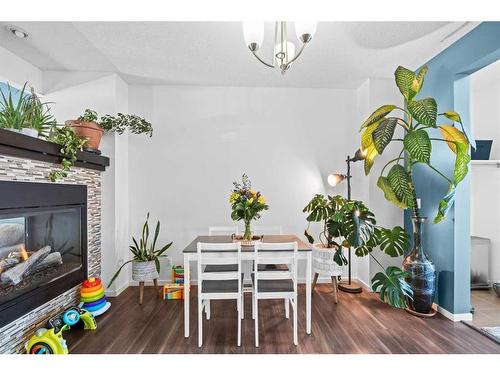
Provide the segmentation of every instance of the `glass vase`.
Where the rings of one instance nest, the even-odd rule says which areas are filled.
[[[430,313],[432,309],[432,305],[434,300],[436,287],[436,275],[435,266],[426,253],[423,244],[423,230],[427,217],[412,217],[413,229],[413,247],[409,253],[405,258],[403,262],[403,270],[408,273],[406,280],[411,286],[413,293],[413,299],[408,300],[409,308],[414,311],[425,314]]]
[[[252,240],[251,223],[251,221],[249,220],[247,221],[245,221],[245,229],[243,237],[244,240]]]

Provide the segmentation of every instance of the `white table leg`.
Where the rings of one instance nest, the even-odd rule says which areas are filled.
[[[184,335],[187,339],[189,337],[190,303],[190,272],[189,255],[184,253]]]
[[[311,296],[312,290],[311,286],[312,272],[312,252],[307,252],[306,271],[306,333],[311,335]]]

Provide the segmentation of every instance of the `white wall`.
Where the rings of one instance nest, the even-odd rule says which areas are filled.
[[[37,68],[28,62],[2,47],[0,47],[0,81],[8,82],[12,86],[19,88],[23,86],[25,82],[28,82],[36,91],[41,92],[42,88],[42,72]]]
[[[198,87],[130,86],[129,111],[146,117],[154,124],[154,137],[129,135],[129,169],[130,229],[132,234],[138,234],[148,210],[154,219],[160,219],[162,227],[160,242],[174,241],[171,254],[175,263],[182,263],[182,249],[199,234],[206,234],[210,225],[231,223],[228,196],[233,180],[239,179],[244,172],[250,176],[255,187],[265,195],[271,209],[263,213],[260,225],[282,225],[284,232],[301,236],[307,224],[302,209],[314,194],[325,192],[326,175],[333,171],[345,171],[345,157],[359,147],[358,123],[356,119],[356,92],[351,90]],[[353,197],[363,195],[368,182],[357,165],[353,182]],[[335,189],[326,188],[327,193],[345,194],[346,186],[342,185]]]
[[[500,220],[497,214],[500,210],[500,169],[493,165],[472,165],[471,170],[471,236],[491,238],[490,274],[493,282],[500,282],[500,230],[499,232]],[[473,134],[476,139],[493,139],[492,149],[490,159],[500,160],[500,62],[496,62],[470,76],[471,99],[471,122]]]
[[[110,165],[102,175],[102,268],[101,275],[104,282],[108,283],[116,270],[124,261],[129,259],[128,206],[128,134],[121,135],[115,134],[104,134],[100,147],[102,154],[110,158]],[[48,94],[44,97],[48,102],[53,102],[52,111],[59,123],[77,118],[87,107],[97,111],[99,115],[114,114],[120,111],[127,112],[128,104],[128,86],[121,78],[114,74],[102,75],[96,75],[101,78],[94,79],[94,75],[88,77],[88,81],[80,79],[81,75],[77,72],[48,72],[49,78],[45,84]],[[122,290],[128,285],[130,275],[127,267],[108,292],[111,296]]]

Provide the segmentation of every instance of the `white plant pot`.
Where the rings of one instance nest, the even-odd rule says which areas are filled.
[[[144,262],[140,262],[132,261],[132,278],[134,281],[141,282],[153,280],[159,277],[158,273],[156,269],[155,261]]]
[[[37,138],[39,134],[38,131],[38,130],[30,128],[22,128],[21,133],[28,136],[32,137]]]
[[[313,244],[312,249],[312,266],[313,272],[323,275],[334,276],[341,276],[342,274],[343,267],[338,265],[333,259],[336,249],[332,248],[326,248],[321,244]]]

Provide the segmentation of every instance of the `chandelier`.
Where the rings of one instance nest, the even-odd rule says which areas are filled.
[[[293,42],[288,39],[287,26],[287,22],[283,21],[275,22],[275,32],[274,51],[272,63],[265,62],[257,53],[258,50],[262,45],[264,37],[264,22],[243,22],[243,32],[246,45],[255,57],[259,61],[267,67],[279,69],[283,76],[289,68],[295,62],[302,53],[306,45],[311,41],[316,29],[316,22],[294,22],[295,30],[297,38],[302,44],[297,53]]]

